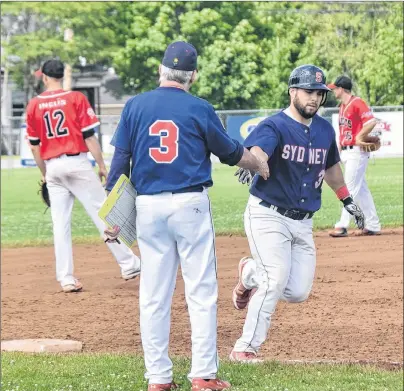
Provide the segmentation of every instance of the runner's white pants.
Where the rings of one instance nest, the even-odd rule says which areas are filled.
[[[249,289],[257,288],[256,292],[252,297],[249,304],[242,335],[235,344],[234,350],[240,352],[257,352],[266,338],[270,327],[271,317],[274,312],[279,299],[294,303],[302,302],[308,298],[312,287],[315,272],[316,260],[315,248],[312,231],[312,219],[300,220],[293,220],[283,216],[273,210],[258,204],[261,200],[251,194],[244,215],[245,230],[248,240],[253,260],[247,263],[243,270],[242,279],[243,285]]]
[[[373,199],[367,184],[365,176],[370,154],[367,152],[361,152],[358,146],[353,148],[341,151],[341,160],[345,168],[344,176],[348,189],[354,200],[359,205],[363,212],[365,217],[365,228],[372,231],[380,231],[381,227]],[[343,207],[342,209],[340,220],[336,223],[335,228],[348,228],[352,217]]]
[[[106,198],[105,191],[101,183],[85,153],[75,156],[65,156],[67,155],[45,161],[46,167],[46,179],[50,197],[53,226],[57,281],[63,286],[74,283],[74,274],[71,231],[71,223],[72,211],[75,197],[80,201],[102,236],[106,226],[98,216],[98,212]],[[125,244],[109,243],[108,246],[121,269],[121,274],[128,274],[132,271],[140,269],[140,259]]]
[[[218,294],[214,232],[207,190],[201,192],[177,194],[165,193],[154,195],[141,195],[136,198],[137,216],[137,237],[140,253],[143,260],[140,278],[140,323],[146,370],[145,376],[149,383],[165,384],[173,381],[172,363],[168,355],[172,298],[175,287],[178,267],[180,264],[185,286],[185,295],[189,313],[192,333],[192,367],[188,378],[201,377],[206,379],[215,378],[218,368],[217,345],[217,298]],[[176,321],[184,322],[184,318]]]

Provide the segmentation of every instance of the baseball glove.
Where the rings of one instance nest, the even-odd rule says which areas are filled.
[[[49,193],[46,182],[39,182],[40,189],[38,191],[39,195],[40,194],[43,201],[49,209],[50,205],[51,207]]]
[[[374,152],[380,149],[381,145],[380,138],[376,136],[368,136],[358,142],[358,144],[361,148],[362,151],[367,152]]]

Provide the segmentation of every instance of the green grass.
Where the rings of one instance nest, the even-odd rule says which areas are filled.
[[[126,355],[95,354],[66,355],[2,353],[2,369],[1,390],[6,391],[142,391],[147,390],[147,384],[143,377],[144,371],[143,358]],[[374,368],[352,365],[285,365],[275,362],[270,362],[254,366],[222,362],[219,375],[232,383],[231,391],[371,391],[397,391],[402,390],[402,371],[387,371]],[[174,359],[174,379],[180,386],[179,391],[190,391],[190,384],[186,377],[190,367],[190,362],[185,359]]]
[[[1,170],[1,230],[3,246],[19,246],[44,245],[52,243],[52,230],[50,210],[44,214],[45,208],[37,194],[39,175],[38,169],[34,168]],[[372,192],[383,227],[394,227],[403,225],[403,159],[385,159],[371,160],[367,172],[367,181]],[[215,164],[213,172],[214,186],[210,190],[216,234],[244,234],[243,221],[243,215],[248,195],[248,187],[240,184],[234,176],[235,168]],[[98,234],[92,222],[80,204],[76,202],[73,212],[72,227],[74,242],[84,243],[100,241]],[[314,217],[315,229],[331,228],[339,217],[341,205],[327,185],[323,186],[323,207]]]

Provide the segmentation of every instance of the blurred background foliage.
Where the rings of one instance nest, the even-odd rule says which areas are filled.
[[[174,40],[186,40],[195,46],[199,55],[198,61],[199,77],[191,92],[207,100],[218,109],[242,109],[277,108],[285,106],[288,100],[286,92],[288,77],[294,67],[310,62],[323,68],[330,83],[340,74],[346,74],[354,80],[354,92],[361,96],[371,105],[403,105],[403,3],[341,3],[253,2],[171,2],[33,2],[3,3],[1,8],[2,26],[2,66],[9,68],[11,77],[27,92],[34,82],[33,73],[46,59],[57,56],[66,62],[77,65],[79,57],[85,58],[86,62],[114,68],[123,83],[126,93],[135,94],[157,87],[158,67],[167,45]],[[66,31],[74,32],[71,40],[66,36]],[[336,105],[335,100],[329,99],[328,105]]]

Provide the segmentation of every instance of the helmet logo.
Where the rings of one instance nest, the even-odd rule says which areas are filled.
[[[316,72],[316,82],[317,82],[321,83],[322,81],[322,73],[320,72]]]

